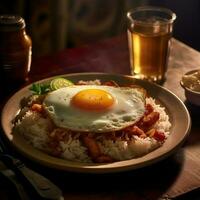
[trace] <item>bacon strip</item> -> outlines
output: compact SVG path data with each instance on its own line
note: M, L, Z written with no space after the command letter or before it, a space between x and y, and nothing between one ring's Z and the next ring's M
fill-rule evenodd
M115 87L119 87L119 85L114 81L113 80L105 82L101 85L111 86Z
M94 162L99 163L109 163L115 161L108 155L106 155L102 154L102 153L98 144L95 139L90 136L86 135L82 135L81 137L83 144L87 147L88 151L89 154Z
M95 140L91 137L87 135L84 135L84 133L81 137L83 144L87 147L89 155L90 155L93 160L97 159L97 156L98 158L101 154L101 152L99 146Z
M36 103L32 105L31 108L32 111L35 111L39 113L43 112L43 108L41 104L36 104Z

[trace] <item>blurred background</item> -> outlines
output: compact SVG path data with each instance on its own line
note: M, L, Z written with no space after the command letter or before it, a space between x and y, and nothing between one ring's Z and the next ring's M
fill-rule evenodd
M144 5L154 5L167 7L174 11L177 15L177 19L175 23L174 34L173 36L200 51L200 42L199 38L200 34L200 0L117 0L0 0L0 14L15 14L20 15L25 18L27 33L31 36L33 43L33 56L35 57L50 54L54 52L59 51L65 48L71 48L98 41L107 38L119 35L126 32L126 13L129 9Z

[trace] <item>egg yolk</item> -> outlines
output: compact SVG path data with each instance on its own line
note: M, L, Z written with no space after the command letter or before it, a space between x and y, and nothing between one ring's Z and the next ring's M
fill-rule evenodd
M113 96L109 93L103 90L97 89L87 89L79 92L72 98L72 104L77 107L83 109L91 111L92 110L97 111L101 111L106 109L113 105L114 101L114 100Z

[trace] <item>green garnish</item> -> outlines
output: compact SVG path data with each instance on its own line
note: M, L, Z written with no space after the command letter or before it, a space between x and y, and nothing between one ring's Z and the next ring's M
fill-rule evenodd
M51 81L50 84L37 83L33 83L31 87L29 88L34 94L39 95L45 94L51 91L53 91L63 87L67 87L68 86L73 85L73 83L71 81L64 78L58 77L60 78L56 78Z
M53 79L50 83L50 86L51 90L56 90L60 88L67 87L73 85L73 83L71 81L64 78L55 78L57 79Z
M41 95L49 92L50 91L50 87L49 84L34 83L33 83L31 87L30 88L31 92L32 90L34 94Z

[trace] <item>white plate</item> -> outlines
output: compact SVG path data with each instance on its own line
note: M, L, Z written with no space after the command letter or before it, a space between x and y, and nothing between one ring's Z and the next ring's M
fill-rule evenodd
M129 160L117 162L106 164L88 164L68 161L63 159L53 157L46 154L34 148L28 144L26 142L20 135L12 135L12 120L20 109L20 101L24 96L28 96L31 94L29 90L30 85L22 89L16 93L10 98L6 104L3 109L1 120L3 130L5 135L12 145L25 156L34 161L42 165L61 170L72 171L84 173L106 173L123 171L136 169L141 168L161 160L165 158L176 151L182 144L186 138L190 130L191 122L189 114L185 106L181 100L170 91L160 86L144 81L132 78L131 76L117 75L112 74L96 73L78 73L76 74L67 74L62 76L74 82L81 80L92 80L99 79L103 81L108 81L113 80L121 85L126 84L136 84L141 86L147 90L148 94L159 101L165 107L170 119L172 126L170 130L170 135L164 144L164 145L157 149L144 156L137 158ZM53 77L39 81L40 82L47 82L56 77Z

